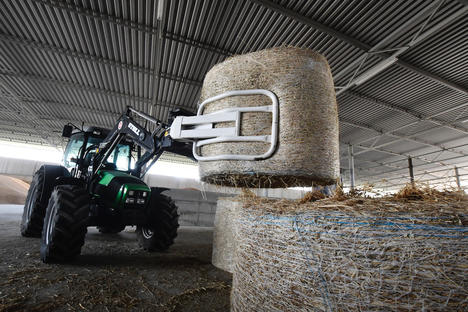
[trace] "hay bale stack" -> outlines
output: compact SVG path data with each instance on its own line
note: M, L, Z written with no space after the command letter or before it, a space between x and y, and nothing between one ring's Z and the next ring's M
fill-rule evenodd
M232 57L212 68L206 75L201 94L201 101L230 90L264 89L272 91L279 98L279 136L277 152L268 159L260 161L208 161L199 163L201 179L209 183L231 186L250 187L275 187L308 186L315 184L327 185L335 183L339 175L339 163L338 116L333 81L329 66L325 58L312 50L289 47L280 47ZM201 155L206 156L225 154L237 154L252 155L265 153L271 144L260 142L228 142L208 145L201 148ZM250 95L225 98L207 105L204 114L227 108L271 105L271 101L268 97L260 95ZM271 133L271 113L244 113L241 120L241 135L266 135ZM217 127L233 126L226 123L219 123Z
M430 202L404 202L393 200L379 200L363 199L338 202L323 200L313 203L298 204L300 202L248 199L243 202L243 210L236 221L238 242L231 297L232 311L468 311L468 201Z
M241 202L237 200L233 200L233 197L220 197L217 202L217 206L214 224L213 241L212 264L218 268L228 272L233 273L234 259L234 254L236 246L235 231L233 220L237 218L236 213L241 206Z

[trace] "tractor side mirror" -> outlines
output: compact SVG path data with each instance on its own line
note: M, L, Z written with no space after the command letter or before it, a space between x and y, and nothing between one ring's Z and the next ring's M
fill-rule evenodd
M62 132L62 137L70 138L73 130L73 126L69 125L65 125Z

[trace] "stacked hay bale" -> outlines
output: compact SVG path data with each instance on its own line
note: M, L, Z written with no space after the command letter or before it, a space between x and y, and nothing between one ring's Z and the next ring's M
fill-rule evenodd
M207 161L199 163L201 180L214 184L245 187L275 187L308 186L315 184L327 185L335 183L339 175L338 116L333 81L328 63L324 57L311 50L289 47L280 47L232 57L212 68L206 75L201 94L201 101L228 91L237 90L264 89L274 92L279 99L279 130L278 149L271 158L259 161L241 161L237 160ZM258 155L266 152L271 144L262 142L226 142L203 146L200 151L203 156L226 154ZM212 113L226 108L271 105L271 99L262 95L251 95L230 97L207 104L203 113ZM241 135L267 135L271 133L271 113L242 113L241 124ZM228 123L219 123L216 127L233 126Z
M263 199L245 196L242 200L242 212L235 221L237 232L237 245L231 299L232 311L402 311L433 310L443 311L468 311L468 199L451 198L435 201L405 201L394 199L350 199L343 202L329 199L306 203L295 201Z
M227 272L233 273L234 259L236 247L235 231L233 219L234 220L238 219L236 213L241 207L241 202L230 197L223 197L218 198L215 218L214 223L213 241L212 262L213 265Z

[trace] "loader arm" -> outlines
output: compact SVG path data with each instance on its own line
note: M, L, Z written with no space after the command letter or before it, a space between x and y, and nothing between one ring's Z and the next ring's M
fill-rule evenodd
M159 158L163 151L162 147L165 145L170 145L164 137L164 132L167 126L160 121L144 113L128 107L126 113L121 116L107 137L100 143L98 151L94 158L93 165L93 177L97 174L109 156L120 142L127 138L131 138L132 142L146 151L136 162L133 174L136 176L140 176L144 165L153 158ZM132 118L131 114L136 114L154 125L154 131L150 132L146 128L142 126Z

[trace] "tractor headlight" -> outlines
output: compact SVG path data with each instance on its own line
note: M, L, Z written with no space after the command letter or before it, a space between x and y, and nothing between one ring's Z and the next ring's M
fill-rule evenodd
M128 193L127 200L126 198L125 203L130 204L135 204L144 205L148 196L148 193L150 192L145 191L141 191L129 190Z

